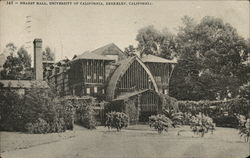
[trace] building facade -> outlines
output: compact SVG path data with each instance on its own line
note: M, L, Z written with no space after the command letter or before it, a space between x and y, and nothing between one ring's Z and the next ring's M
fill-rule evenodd
M173 70L173 66L177 61L169 60L152 55L147 55L140 58L137 56L129 56L118 48L115 44L112 43L90 52L89 51L85 52L71 60L64 60L46 68L44 74L44 79L51 85L53 85L61 96L92 96L97 98L97 100L121 105L125 106L120 106L120 110L123 111L128 112L130 107L135 109L135 113L134 120L140 120L140 116L146 115L144 116L150 115L153 113L158 113L160 109L159 105L160 105L159 93L168 95L168 90L170 77Z

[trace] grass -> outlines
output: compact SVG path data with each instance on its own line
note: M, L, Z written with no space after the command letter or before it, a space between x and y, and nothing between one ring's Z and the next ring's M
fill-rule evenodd
M139 125L135 126L131 126L125 130L118 132L115 130L109 130L103 127L98 127L97 130L86 130L77 126L74 131L58 134L34 135L28 135L24 134L7 132L0 136L9 136L2 141L2 147L5 152L2 153L2 157L10 158L23 157L28 158L34 157L34 153L36 153L36 157L57 158L55 157L90 158L167 158L236 158L247 157L249 154L249 144L244 142L238 135L238 131L230 128L216 128L214 134L207 133L203 139L195 135L190 131L189 127L185 127L173 129L170 129L168 133L162 133L160 136L157 132L145 125ZM178 130L183 130L178 137L177 133ZM26 149L20 149L20 146L26 146Z

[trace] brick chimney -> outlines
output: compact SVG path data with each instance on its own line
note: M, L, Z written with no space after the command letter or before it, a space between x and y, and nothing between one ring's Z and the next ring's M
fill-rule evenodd
M34 68L35 76L35 80L43 80L43 72L42 57L43 56L42 53L42 39L34 39L33 43L34 45Z

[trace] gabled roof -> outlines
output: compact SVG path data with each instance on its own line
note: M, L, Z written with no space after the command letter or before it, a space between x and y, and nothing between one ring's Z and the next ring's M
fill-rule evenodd
M128 57L128 58L121 61L120 60L120 65L118 67L114 72L109 81L107 89L107 99L110 100L114 99L116 87L117 86L117 82L119 81L126 71L130 66L133 62L133 61L137 60L141 65L150 77L155 88L155 91L158 92L158 89L155 81L150 71L149 70L139 58L135 56L131 56L133 57Z
M90 52L91 51L86 51L80 55L79 55L75 58L70 61L70 62L75 61L80 59L99 60L111 60L109 61L115 60L105 55L117 55L122 59L128 58L127 57L126 53L125 53L118 47L113 43L111 43L109 44L94 50Z
M74 59L71 61L75 61L81 59L85 59L100 60L113 60L109 58L104 56L105 55L99 55L92 52L87 51L78 56Z
M127 54L123 52L120 48L113 43L109 43L111 44L108 44L93 51L92 52L92 53L100 55L117 55L121 58L123 59L127 58Z
M23 88L27 89L32 88L49 88L49 87L46 81L29 80L28 80L0 80L0 88ZM4 87L1 87L2 86Z
M163 58L153 55L149 54L150 55L147 55L143 57L142 58L141 60L145 63L177 63L177 61L175 60L170 60Z

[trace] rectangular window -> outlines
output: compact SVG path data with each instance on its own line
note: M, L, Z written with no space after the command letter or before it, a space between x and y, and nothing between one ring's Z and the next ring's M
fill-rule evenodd
M102 94L105 94L105 90L103 88L102 90Z
M91 78L91 76L89 75L87 75L87 79L90 80Z
M94 93L97 93L98 92L98 88L96 87L94 87Z
M103 78L103 76L99 76L99 80L102 80Z
M97 78L97 76L95 72L93 75L93 79L96 80Z
M90 88L86 88L86 93L89 94L90 94Z

